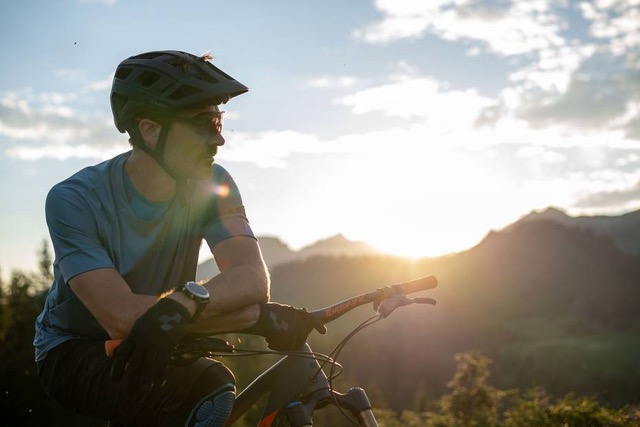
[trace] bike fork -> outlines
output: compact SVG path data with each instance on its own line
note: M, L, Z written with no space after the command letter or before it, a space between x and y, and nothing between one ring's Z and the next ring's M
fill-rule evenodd
M369 408L360 412L358 415L358 419L362 427L378 427L378 424L373 413L372 409Z
M334 392L332 397L328 397L328 402L333 404L337 403L339 407L345 410L357 418L358 424L362 427L379 427L372 410L371 405L365 392L362 388L354 387L345 394ZM290 404L286 409L286 413L288 422L291 427L312 427L313 423L311 417L316 405L306 405L299 401Z
M357 417L358 420L361 427L378 427L378 424L373 413L371 404L363 388L357 387L353 387L345 394L340 396L337 400L340 406L345 408Z

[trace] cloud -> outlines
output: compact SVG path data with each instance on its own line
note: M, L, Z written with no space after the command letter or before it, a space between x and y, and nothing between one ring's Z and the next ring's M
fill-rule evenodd
M611 52L617 55L625 55L630 49L636 50L640 44L640 2L637 0L620 0L612 1L600 0L598 1L583 1L579 3L579 8L584 18L590 22L590 34L594 37L606 41ZM635 58L635 65L640 64L640 60L636 51Z
M78 92L61 93L55 92L36 93L29 89L4 93L0 98L0 136L4 137L7 156L27 161L43 158L66 159L75 157L80 158L93 158L101 160L109 157L114 151L114 147L119 147L122 152L123 137L118 134L113 125L110 117L90 116L81 113L71 105L81 99L83 95L96 90L103 90L101 84L90 85Z
M623 211L626 208L632 208L640 202L640 181L637 181L634 185L621 189L606 191L598 191L587 195L577 200L573 207L584 209L603 210Z
M289 157L295 153L315 153L323 151L323 146L316 136L289 130L282 131L268 131L253 133L235 132L227 138L227 143L219 151L218 158L228 161L254 164L261 168L286 168Z
M523 101L515 114L537 127L558 124L577 129L619 128L624 129L627 138L639 140L637 133L638 104L640 106L640 69L626 69L624 58L613 56L609 53L599 53L585 60L572 76L566 90L561 93L550 91L531 91L523 95Z
M99 92L103 91L110 90L112 84L113 76L110 76L104 79L89 83L82 91L89 92Z
M511 83L492 104L487 105L479 114L475 123L479 126L493 126L504 117L515 117L527 121L534 127L561 126L570 132L586 128L623 129L626 138L640 140L638 112L640 101L640 0L594 0L577 3L551 0L521 1L511 0L492 3L478 0L376 0L375 5L383 14L382 20L354 32L355 37L368 43L379 44L431 35L450 41L463 40L471 44L470 50L476 55L489 52L501 56L517 56L521 66L508 76ZM581 14L583 20L568 18L574 10ZM588 33L591 37L578 38L574 34Z
M318 77L308 80L307 84L311 87L315 88L326 89L343 88L347 88L351 87L355 85L359 82L359 79L353 76L321 76L323 77Z
M380 85L367 88L348 95L336 100L337 104L350 108L353 114L364 114L372 112L380 112L390 117L397 117L405 119L415 119L428 120L431 125L436 127L461 126L470 126L476 119L481 111L494 103L492 99L481 96L475 89L459 90L450 90L446 84L427 76L401 75L394 75L392 81Z
M84 159L105 160L123 152L123 148L121 144L114 145L109 148L105 147L99 147L86 144L72 145L62 145L21 146L8 149L6 154L10 157L19 159L25 161L33 161L43 159L65 160L72 159Z
M561 22L551 9L549 2L541 1L507 1L492 3L475 0L375 0L375 7L383 13L383 19L364 28L355 30L353 34L355 38L374 44L383 44L398 40L420 38L428 33L446 40L456 41L461 39L479 43L486 49L500 55L516 55L565 44L564 39L560 36Z
M640 112L636 104L635 108L635 118L630 120L627 122L626 131L627 131L626 135L628 139L640 140Z

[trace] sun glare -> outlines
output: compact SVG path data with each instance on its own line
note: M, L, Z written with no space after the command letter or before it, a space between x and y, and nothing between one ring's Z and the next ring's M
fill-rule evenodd
M355 240L368 242L382 252L400 256L413 257L437 256L466 249L479 242L491 228L504 224L510 219L511 211L507 206L510 201L503 197L505 184L477 158L454 149L440 149L423 143L406 145L393 153L386 152L383 159L371 158L353 165L353 173L365 176L380 176L375 185L367 185L359 189L356 203L351 202L355 210L346 234ZM371 165L380 165L376 171Z

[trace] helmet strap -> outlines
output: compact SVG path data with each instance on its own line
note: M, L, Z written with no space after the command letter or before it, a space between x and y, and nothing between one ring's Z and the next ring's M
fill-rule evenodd
M151 154L164 171L173 178L176 183L176 194L182 206L186 204L187 179L176 174L167 164L164 159L164 150L170 125L170 122L165 122L161 127L160 133L157 141L155 150L148 150L152 152Z
M147 154L152 157L171 178L173 178L176 183L176 193L180 202L184 206L186 203L186 197L187 179L176 174L167 164L164 159L164 149L170 125L170 122L165 122L161 127L155 149L152 149L147 145L138 131L135 135L131 135L130 141Z

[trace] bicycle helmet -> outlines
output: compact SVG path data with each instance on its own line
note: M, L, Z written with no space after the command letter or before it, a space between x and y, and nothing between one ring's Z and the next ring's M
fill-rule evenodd
M143 114L169 115L180 109L207 104L219 105L226 102L231 98L248 91L247 87L219 69L210 62L211 56L207 55L199 57L185 52L168 50L144 53L125 59L117 67L113 81L110 99L115 125L121 133L129 130L135 119Z
M249 91L247 87L219 69L210 62L212 55L197 56L181 51L168 50L148 52L127 58L118 65L114 76L110 98L115 125L121 133L129 132L131 142L154 158L158 163L177 183L179 189L185 186L185 179L173 172L164 159L164 148L171 118L178 110L205 105L218 105L226 102L233 97ZM141 138L137 129L136 119L144 117L169 122L162 127L155 149L149 148Z

